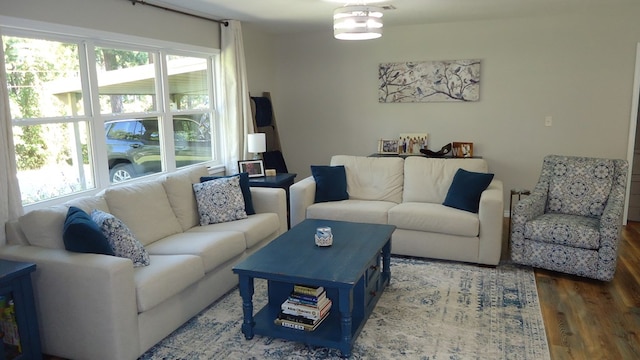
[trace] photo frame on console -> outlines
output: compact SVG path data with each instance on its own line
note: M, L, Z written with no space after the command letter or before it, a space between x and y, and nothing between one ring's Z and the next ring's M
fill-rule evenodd
M400 133L398 140L398 153L406 155L421 155L420 149L427 149L428 141L428 132L422 133Z
M257 160L244 160L238 161L238 169L240 173L244 172L248 173L250 178L253 177L260 177L265 176L265 172L263 160L259 159Z
M399 142L398 139L380 139L378 143L378 153L381 154L398 154L398 146Z
M452 147L452 155L453 157L462 158L468 158L473 157L473 143L471 142L453 142Z

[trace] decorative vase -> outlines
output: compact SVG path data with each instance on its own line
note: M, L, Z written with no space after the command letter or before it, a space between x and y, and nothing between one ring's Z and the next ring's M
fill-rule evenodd
M315 244L318 246L322 247L331 246L333 241L333 236L330 227L320 227L316 229L315 240Z

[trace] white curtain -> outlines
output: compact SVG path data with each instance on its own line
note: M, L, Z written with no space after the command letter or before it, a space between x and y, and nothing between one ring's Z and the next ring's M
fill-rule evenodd
M254 132L246 70L241 23L236 20L229 20L227 25L221 24L221 67L223 82L224 109L223 114L223 144L226 151L225 164L227 174L238 173L237 161L245 159L249 156L246 143L247 134Z
M23 214L23 210L17 175L17 168L14 153L15 151L14 146L7 88L7 79L5 70L4 55L4 47L0 36L0 149L0 220L3 226L0 230L0 244L6 243L6 234L4 230L4 225L7 221L14 220L18 217Z

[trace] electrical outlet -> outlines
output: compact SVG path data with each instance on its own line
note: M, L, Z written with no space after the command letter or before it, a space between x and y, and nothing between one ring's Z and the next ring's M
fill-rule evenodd
M552 126L552 121L553 123L552 116L546 116L544 122L545 126L548 127Z

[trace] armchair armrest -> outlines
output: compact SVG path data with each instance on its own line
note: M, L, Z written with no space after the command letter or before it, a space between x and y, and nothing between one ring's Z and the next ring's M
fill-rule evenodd
M617 254L618 242L620 238L620 233L622 229L622 222L624 210L625 192L624 186L618 186L614 185L600 220L599 230L600 236L600 248L605 247L610 247L613 252Z
M75 357L90 358L98 354L111 354L115 358L130 358L132 354L139 354L137 311L133 265L129 259L105 255L74 253L61 249L49 249L36 246L11 245L0 247L0 258L11 260L36 263L36 270L32 275L34 294L43 352L69 358Z
M294 184L290 187L290 219L292 227L306 219L306 209L313 204L315 199L316 183L312 175Z
M481 195L478 214L480 222L479 245L479 251L478 262L491 265L497 265L500 260L502 245L502 233L504 213L504 202L503 185L502 181L494 179L486 190Z
M257 213L277 213L280 222L279 233L280 235L288 230L287 215L286 192L281 188L250 187L254 208Z
M525 198L520 200L513 209L512 219L514 228L517 224L524 225L524 223L544 214L546 204L548 195L548 185L545 181L537 184L531 194Z

